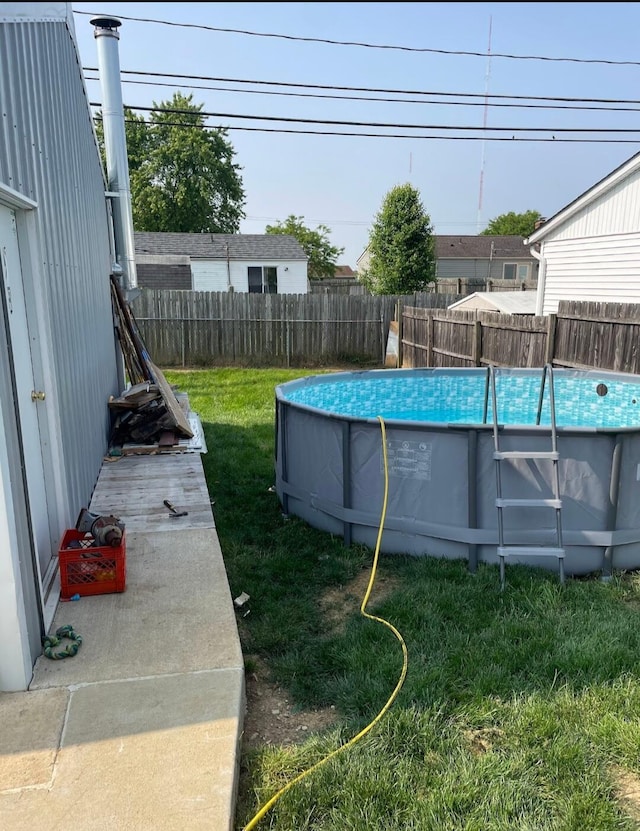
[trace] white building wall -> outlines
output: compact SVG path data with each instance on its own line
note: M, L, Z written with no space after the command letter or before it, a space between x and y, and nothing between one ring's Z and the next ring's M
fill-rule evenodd
M235 291L248 292L248 267L277 267L277 279L278 293L288 294L304 294L308 293L307 268L307 261L283 261L271 262L257 260L253 261L231 261L231 279Z
M608 191L570 218L556 230L550 233L547 239L551 241L620 234L634 233L640 229L640 170L633 173L626 179Z
M228 290L229 286L229 281L227 263L223 261L209 260L191 260L192 285L194 291L224 292Z
M211 260L191 260L191 266L193 281L193 289L199 291L223 292L228 290L230 284L236 292L244 293L248 292L248 267L277 267L278 293L287 293L304 294L308 293L307 268L307 261L290 261L268 262L259 260L251 261L230 261L229 267L225 261Z
M542 313L547 314L556 312L560 300L570 300L625 303L640 303L640 232L626 234L613 234L606 236L572 239L545 240L542 244L541 254L546 261L546 273Z

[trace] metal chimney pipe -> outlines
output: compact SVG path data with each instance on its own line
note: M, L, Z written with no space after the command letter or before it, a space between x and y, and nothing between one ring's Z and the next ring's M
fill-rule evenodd
M128 162L123 101L122 96L118 44L121 21L112 17L100 16L91 19L97 44L99 74L102 93L102 110L108 186L111 193L115 194L112 204L116 253L116 260L123 270L126 290L137 289L134 234Z

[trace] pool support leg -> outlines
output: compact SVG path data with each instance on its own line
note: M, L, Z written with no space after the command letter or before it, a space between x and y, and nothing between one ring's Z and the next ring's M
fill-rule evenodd
M468 524L469 529L477 529L477 456L478 434L478 430L470 430L468 434ZM468 568L471 573L476 573L478 565L477 543L468 543Z
M607 514L607 530L614 532L616 529L622 453L624 438L621 434L616 434L612 458L609 494L609 504ZM607 546L603 554L602 571L601 580L605 582L610 581L613 575L613 558L614 546Z
M343 508L348 509L352 507L351 502L351 452L350 454L351 424L348 420L342 423L342 464L343 486ZM343 525L343 539L345 547L350 547L352 540L352 530L351 525L348 521L344 520Z

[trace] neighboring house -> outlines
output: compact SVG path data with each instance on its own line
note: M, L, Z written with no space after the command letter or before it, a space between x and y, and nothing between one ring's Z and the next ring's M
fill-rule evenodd
M448 309L466 310L475 310L488 311L505 314L528 314L532 315L535 313L537 292L533 291L514 291L500 292L475 292L449 305Z
M49 628L58 599L57 552L64 529L74 526L80 510L88 505L107 447L110 428L108 398L122 389L121 361L114 334L110 279L113 257L105 181L84 82L70 3L3 3L0 21L0 53L3 57L0 88L3 135L0 145L0 478L0 691L27 690L35 658L42 653L42 635Z
M640 303L640 152L617 168L549 219L524 241L540 261L540 273L537 292L537 314L549 314L557 311L560 300L575 300L624 303Z
M335 265L335 272L333 276L328 276L325 278L318 278L321 279L334 279L339 280L343 279L350 280L355 280L357 276L356 272L348 265Z
M138 282L141 287L163 289L167 288L217 292L234 291L238 292L303 294L308 292L307 256L296 238L288 235L272 234L251 235L247 234L136 232L134 236Z
M538 263L534 256L527 250L522 237L513 235L499 236L477 235L435 235L436 273L437 278L454 278L478 280L500 280L511 279L520 281L537 279ZM368 247L357 260L357 273L365 272L369 266L370 255Z
M538 271L537 262L524 245L523 237L513 235L503 236L473 235L469 236L451 235L437 235L435 239L436 245L436 277L441 278L448 278L505 280L510 279L521 281L535 279Z

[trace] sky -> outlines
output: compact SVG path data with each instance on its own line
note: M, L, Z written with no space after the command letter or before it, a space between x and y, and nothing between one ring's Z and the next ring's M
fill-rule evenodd
M391 188L408 183L416 189L436 234L477 234L502 213L534 210L549 218L640 150L640 57L637 47L640 24L640 3L109 3L72 3L76 34L90 101L100 104L96 46L89 15L110 15L121 19L119 50L124 104L135 109L169 101L177 91L193 95L193 102L212 115L205 123L228 129L246 196L241 233L264 233L266 226L296 215L311 229L327 226L330 244L343 249L337 263L354 267L368 243L371 228ZM284 121L277 119L308 119L319 123Z

